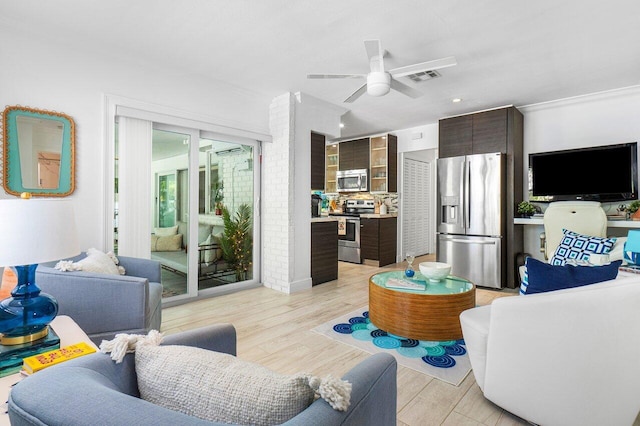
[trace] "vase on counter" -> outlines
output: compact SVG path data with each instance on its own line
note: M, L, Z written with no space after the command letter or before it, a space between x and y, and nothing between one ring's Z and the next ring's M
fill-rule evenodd
M379 211L381 215L383 215L387 214L387 206L384 202L382 203L381 203Z

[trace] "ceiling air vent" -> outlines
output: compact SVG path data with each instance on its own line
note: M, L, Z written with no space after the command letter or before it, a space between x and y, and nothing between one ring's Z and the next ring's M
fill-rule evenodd
M426 70L428 71L424 71L408 75L406 76L409 78L413 81L416 82L421 82L440 77L441 75L436 71L430 70Z

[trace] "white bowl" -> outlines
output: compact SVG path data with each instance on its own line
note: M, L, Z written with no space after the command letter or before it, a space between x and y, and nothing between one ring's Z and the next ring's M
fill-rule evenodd
M446 263L440 262L421 262L419 265L420 272L431 282L438 282L447 277L450 273L451 269L451 265Z

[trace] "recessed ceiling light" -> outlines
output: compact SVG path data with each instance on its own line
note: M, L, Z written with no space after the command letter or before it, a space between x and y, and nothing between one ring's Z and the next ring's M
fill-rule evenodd
M344 123L340 123L339 126L340 128L344 128Z
M454 103L458 103L462 101L462 99L460 98L456 98L452 99L453 104Z

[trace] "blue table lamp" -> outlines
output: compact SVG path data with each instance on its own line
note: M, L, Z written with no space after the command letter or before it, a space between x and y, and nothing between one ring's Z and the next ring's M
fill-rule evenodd
M21 199L0 200L0 266L14 267L17 277L17 284L11 293L11 297L0 301L0 344L6 346L19 345L40 340L47 336L49 323L55 318L58 308L56 300L49 295L41 292L35 281L35 273L38 263L68 258L80 253L76 234L73 210L70 201L58 199L31 199L28 195Z
M628 264L635 265L640 265L640 230L629 230L628 233L627 239L624 246L624 259Z

